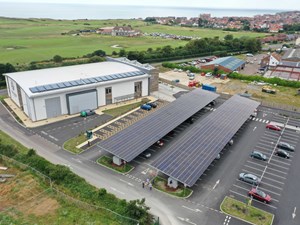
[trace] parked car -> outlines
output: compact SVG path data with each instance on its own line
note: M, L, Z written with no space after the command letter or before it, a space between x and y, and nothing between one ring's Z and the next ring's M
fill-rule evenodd
M80 113L80 116L83 117L85 117L90 116L95 114L95 111L90 109L84 109L86 110L82 110Z
M147 111L151 110L152 107L151 106L147 104L143 104L143 106L142 104L140 108L144 110L148 110Z
M211 77L212 75L212 73L208 72L210 73L206 73L205 76L206 77Z
M240 173L239 176L239 180L243 181L245 182L256 186L260 183L260 179L256 176L252 174L248 173Z
M222 157L221 156L219 153L215 159L218 160Z
M266 125L266 128L269 129L279 131L281 131L281 128L280 127L273 124L270 124L270 123Z
M257 189L258 188L253 188L249 191L248 195L253 197L253 198L263 202L266 203L270 203L271 201L271 196L267 194L262 191Z
M261 160L266 161L267 159L266 155L265 155L262 153L258 151L254 151L249 155L253 158L255 158Z
M158 140L160 141L157 141L155 145L160 146L158 147L162 147L164 145L164 141L162 140Z
M146 103L146 104L151 106L152 108L156 108L157 107L157 103L153 102L148 102L150 103Z
M151 157L151 153L150 152L146 152L142 155L146 158L150 158Z
M295 147L285 142L279 142L277 146L278 148L293 152L295 151Z
M289 153L288 154L285 150L279 149L275 152L275 156L276 154L277 156L289 159L290 158Z
M250 53L247 53L246 56L250 57L254 57L254 55Z
M189 80L194 80L195 78L195 76L189 76Z

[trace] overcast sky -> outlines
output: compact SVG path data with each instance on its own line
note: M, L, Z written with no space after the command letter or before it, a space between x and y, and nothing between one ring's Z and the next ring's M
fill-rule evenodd
M122 5L143 5L166 6L193 7L219 8L229 8L252 9L269 9L292 10L300 10L300 0L111 0L107 1L101 0L43 0L0 0L0 2L23 2L52 3L71 3L94 4L99 4Z

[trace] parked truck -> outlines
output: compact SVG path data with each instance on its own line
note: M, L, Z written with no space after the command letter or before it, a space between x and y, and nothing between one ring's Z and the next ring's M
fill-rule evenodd
M216 92L216 89L218 89L214 86L207 84L203 84L202 87L203 90L208 90L209 91Z

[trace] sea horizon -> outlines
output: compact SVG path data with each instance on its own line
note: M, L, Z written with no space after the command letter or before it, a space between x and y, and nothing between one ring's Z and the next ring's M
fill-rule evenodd
M113 5L90 4L78 3L74 4L58 3L21 3L5 2L1 4L0 13L0 17L22 18L38 18L61 19L127 19L153 17L165 17L169 16L182 17L197 17L201 14L206 13L211 14L212 17L235 16L253 17L255 15L272 14L289 11L296 11L294 10L261 9L241 9L235 8L231 9L227 8L201 8L197 7L155 6L143 6Z

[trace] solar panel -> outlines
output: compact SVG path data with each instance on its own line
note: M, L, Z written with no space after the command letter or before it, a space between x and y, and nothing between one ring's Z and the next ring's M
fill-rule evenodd
M83 82L87 84L94 83L89 79L83 79Z
M69 82L63 82L63 84L67 87L71 87L73 85Z
M30 87L30 91L33 93L36 93L40 91L35 87L31 88Z
M59 83L49 84L33 87L29 88L29 89L32 93L36 93L41 92L64 88L77 86L87 84L95 83L112 80L116 80L117 79L130 77L140 75L146 74L144 72L140 71L135 71L133 72L125 73L108 75L104 76L96 77L92 78L88 78L70 81L63 82Z
M57 85L61 88L65 88L67 86L63 83L58 83Z
M52 89L58 89L61 88L57 85L59 84L51 84L50 87L51 85Z
M44 85L43 87L47 90L52 90L53 88L49 85Z
M171 146L165 151L160 156L157 160L152 163L152 166L171 177L189 186L193 186L199 178L226 145L258 106L261 103L236 95L235 95L220 106L217 110L213 112L193 127L185 134L181 137L175 140Z
M129 162L153 144L166 135L172 130L197 112L219 96L218 94L200 89L196 89L184 95L166 106L157 110L145 118L138 121L129 127L119 132L113 136L99 143L98 147L111 153Z
M38 86L35 88L37 88L39 92L43 92L46 91L45 87L43 86Z

